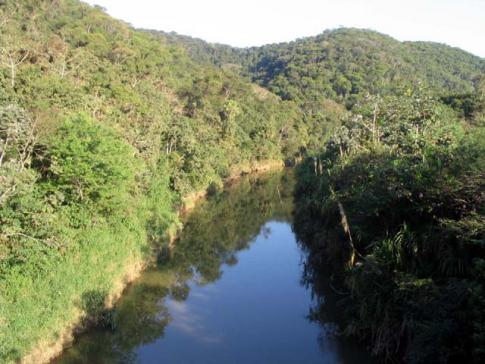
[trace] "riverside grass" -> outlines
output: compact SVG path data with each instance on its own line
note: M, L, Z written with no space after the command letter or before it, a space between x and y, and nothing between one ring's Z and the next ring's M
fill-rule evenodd
M59 351L58 339L66 340L66 326L70 332L82 318L94 314L119 295L126 283L141 269L146 253L149 249L147 232L144 227L145 217L139 218L134 213L131 219L75 232L76 244L64 254L47 258L45 271L27 275L23 272L11 271L3 280L1 310L2 324L0 328L0 360L7 363L17 361L36 363L44 362ZM37 346L34 356L23 357Z

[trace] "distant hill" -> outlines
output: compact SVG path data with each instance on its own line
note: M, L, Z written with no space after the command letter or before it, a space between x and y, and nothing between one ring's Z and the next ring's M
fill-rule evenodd
M219 66L238 66L242 74L286 99L296 100L301 103L320 99L324 97L351 104L359 95L388 93L397 87L411 83L422 82L438 93L469 93L474 91L474 80L485 71L485 60L460 49L441 44L429 42L401 42L386 35L374 31L349 28L333 29L316 36L304 38L289 42L242 49L216 44L210 44L201 40L172 33L162 34L169 42L183 45L194 60L204 63L212 63Z

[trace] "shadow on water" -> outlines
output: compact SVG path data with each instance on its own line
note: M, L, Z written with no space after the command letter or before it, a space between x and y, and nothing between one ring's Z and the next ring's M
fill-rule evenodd
M291 230L293 174L286 172L256 176L248 176L198 205L185 219L184 228L172 251L160 255L157 265L149 269L129 287L114 309L103 313L93 329L77 338L73 346L53 363L59 364L88 363L157 363L161 358L144 355L144 350L168 342L165 338L177 336L173 328L181 325L178 309L185 307L190 300L209 293L199 290L221 283L226 274L230 276L250 259L246 253L252 253L255 242L267 240L279 229L291 237L287 250L297 261L295 280L299 290L308 291L303 286L311 286L315 295L323 293L315 289L306 268L300 283L302 253L297 247ZM311 345L320 346L318 350L336 353L335 359L311 362L334 363L365 363L360 351L342 344L326 334L332 330L332 325L328 323L316 329ZM208 308L215 317L220 316L218 324L225 325L223 311L240 294L257 295L260 291L255 283L256 288L241 288L221 290L221 294L231 296L223 299L221 308ZM100 306L98 300L104 300L105 292L86 292L81 303L88 313ZM227 353L234 363L246 362L242 355L236 351ZM250 334L252 316L241 317L241 333L246 325ZM306 311L322 299L315 298L301 301ZM260 305L274 305L269 309L277 311L279 306L276 302L261 302ZM214 363L223 361L214 358L201 358L200 362ZM165 355L165 362L188 362ZM305 325L314 325L315 316L311 312ZM192 347L176 347L180 351L191 351ZM270 352L273 344L263 342L256 345L266 345ZM188 339L184 341L175 341L175 345L187 345ZM297 292L294 287L283 292ZM252 348L256 343L248 342L247 346ZM275 287L279 285L285 288L283 283L274 283ZM268 254L277 254L278 250L272 251ZM281 317L278 321L284 321L286 317ZM269 358L263 362L274 362ZM243 310L243 306L233 308ZM291 326L287 330L291 335Z

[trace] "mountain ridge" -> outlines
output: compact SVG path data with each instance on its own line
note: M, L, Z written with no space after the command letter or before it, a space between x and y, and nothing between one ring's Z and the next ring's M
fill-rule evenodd
M325 31L319 35L301 38L292 41L265 45L257 47L239 48L218 44L209 43L199 39L173 33L156 32L172 43L184 46L191 58L201 63L211 63L221 67L229 65L238 65L240 73L255 82L268 88L286 99L299 99L298 91L292 90L292 86L303 89L309 86L299 83L291 73L296 72L298 77L308 77L318 81L319 86L310 86L310 91L322 91L325 96L334 99L340 99L357 94L362 90L375 94L382 91L387 92L398 82L410 78L416 81L423 81L436 90L445 90L451 93L465 93L474 91L473 80L485 71L485 59L455 47L435 42L417 41L399 41L387 35L372 30L353 28L340 28ZM322 84L332 84L332 89L321 88ZM380 67L383 72L370 77ZM380 86L377 80L386 81ZM275 80L279 75L281 80Z

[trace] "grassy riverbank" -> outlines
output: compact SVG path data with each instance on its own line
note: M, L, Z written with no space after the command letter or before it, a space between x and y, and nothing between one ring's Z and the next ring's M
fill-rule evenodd
M149 176L149 170L133 157L131 148L114 132L81 115L63 123L49 141L50 173L42 175L39 170L27 170L23 173L38 173L33 184L24 189L17 189L2 207L2 223L8 223L2 237L9 238L3 246L5 256L0 265L1 278L0 285L1 295L0 358L5 363L23 358L27 362L43 362L60 348L58 342L64 341L83 316L91 316L115 299L129 280L136 275L150 249L149 243L167 236L169 229L176 221L174 210L174 193L169 190L167 178L159 176L155 169ZM141 170L146 173L145 183L135 181ZM33 351L31 357L24 357Z

